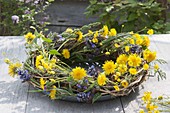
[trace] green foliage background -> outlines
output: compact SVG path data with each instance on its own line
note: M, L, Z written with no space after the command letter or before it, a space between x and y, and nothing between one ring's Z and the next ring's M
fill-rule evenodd
M99 20L104 24L108 25L109 27L113 27L115 28L120 32L122 28L122 25L124 25L123 31L138 31L146 27L154 29L157 33L166 33L166 29L168 24L165 21L166 18L162 17L162 11L166 10L166 9L161 7L159 3L158 3L154 0L115 0L111 2L110 1L106 2L101 1L97 0L89 0L90 4L87 8L87 10L85 14L88 16L97 15L99 16Z
M21 35L25 34L25 33L30 31L30 26L34 26L39 29L40 29L44 28L47 23L45 22L42 24L41 24L37 21L35 21L35 16L43 12L50 4L53 0L41 0L41 2L37 4L33 3L37 0L30 0L30 2L27 2L27 0L0 0L0 35L4 36L17 35ZM20 20L19 23L15 24L12 21L11 16L12 16L15 15L19 16ZM25 13L26 10L30 12L29 13Z

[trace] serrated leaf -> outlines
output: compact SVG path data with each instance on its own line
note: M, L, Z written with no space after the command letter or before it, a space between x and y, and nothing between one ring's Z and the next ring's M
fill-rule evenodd
M52 40L48 38L42 37L42 40L46 42L51 43L52 41Z
M50 50L49 53L49 54L56 55L61 55L57 50L53 49L54 50Z
M92 100L92 104L93 103L96 101L102 96L101 93L99 93L99 92L95 94Z

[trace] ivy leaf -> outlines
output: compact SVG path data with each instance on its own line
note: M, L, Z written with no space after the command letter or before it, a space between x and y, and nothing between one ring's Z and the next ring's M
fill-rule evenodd
M61 55L57 50L53 49L49 51L49 54L56 55Z
M93 103L96 101L102 96L101 93L99 93L99 92L95 94L92 100L92 104Z

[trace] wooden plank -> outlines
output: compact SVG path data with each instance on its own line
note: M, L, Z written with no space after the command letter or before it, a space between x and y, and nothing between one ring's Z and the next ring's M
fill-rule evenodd
M120 101L120 98L119 97L108 101L98 102L93 104L94 109L94 113L123 113L123 109Z
M89 5L88 0L57 0L51 4L47 9L45 12L49 15L50 19L49 18L50 25L47 25L47 27L51 30L49 31L60 32L64 30L62 29L59 28L61 27L79 27L83 25L88 24L92 22L96 22L97 18L98 17L93 16L88 18L87 17L84 13L86 11L86 7ZM41 17L37 17L39 18L37 19L41 21L42 19Z
M47 10L46 11L48 15L49 13L50 19L51 24L60 25L81 25L88 24L88 23L96 21L96 19L97 18L93 17L87 19L86 15L84 13L86 8L89 4L87 0L81 1L83 0L66 0L62 1L58 0L54 2L53 2Z
M27 98L28 84L22 84L20 79L18 78L13 78L8 75L8 68L7 64L5 64L3 60L4 58L5 57L1 54L5 52L8 58L18 58L23 61L26 57L25 56L23 38L19 37L0 37L0 73L1 71L0 78L0 113L25 113L26 103Z
M27 105L26 113L48 113L46 112L51 113L107 113L121 113L122 111L121 103L120 102L119 98L108 101L93 103L95 104L78 103L74 102L70 102L58 100L53 101L48 98L48 97L45 96L44 97L42 93L29 93L29 95ZM31 87L30 90L32 90L35 88Z
M135 93L131 93L130 95L126 97L122 97L122 102L126 113L137 113L141 107L142 103L141 98L144 92L147 91L151 91L153 96L156 96L164 94L169 95L170 95L170 89L166 86L169 86L170 84L169 79L170 81L170 64L167 64L163 66L159 66L167 73L167 79L159 82L158 81L156 77L150 79L143 83L143 86L139 86L139 88ZM170 61L170 57L168 57L169 55L168 50L170 47L170 42L168 38L170 35L154 35L150 37L151 41L151 49L157 51L157 56L158 58L162 58L167 61L169 62Z

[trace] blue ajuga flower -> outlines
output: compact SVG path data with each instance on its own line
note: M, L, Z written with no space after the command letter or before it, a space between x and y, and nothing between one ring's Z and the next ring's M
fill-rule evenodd
M19 70L18 73L19 76L20 74L20 79L24 82L29 80L30 78L30 73L29 75L28 70Z
M83 87L79 84L76 84L77 88L81 89Z
M131 45L131 49L130 50L133 54L136 53L138 54L142 52L142 48L138 45Z
M89 101L91 93L92 92L86 92L88 93L83 92L79 92L77 95L77 100L80 102L85 102Z
M89 82L88 79L84 79L84 82L87 83Z
M56 35L60 38L59 39L58 41L64 41L66 39L64 38L60 35Z
M87 75L93 76L97 76L98 74L98 72L94 65L91 65L88 69L87 73L89 74Z
M89 38L84 39L86 40L85 43L88 47L93 48L97 47L96 46L95 44L90 41L89 42Z

